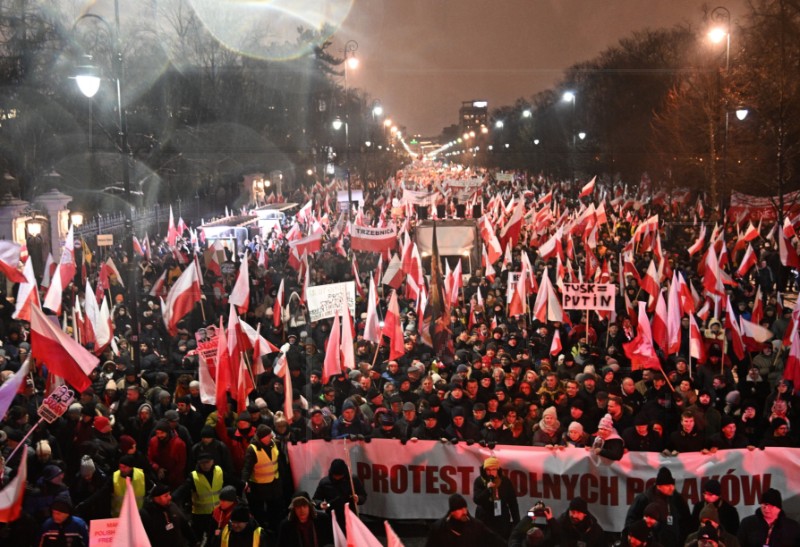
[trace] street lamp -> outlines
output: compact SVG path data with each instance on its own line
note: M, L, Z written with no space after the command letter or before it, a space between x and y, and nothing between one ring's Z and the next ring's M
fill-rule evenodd
M126 200L125 211L125 249L128 256L127 268L128 286L128 304L132 319L132 331L130 337L130 344L133 350L132 363L136 369L140 371L138 301L136 256L133 243L134 230L133 226L129 161L130 152L128 138L127 118L123 98L124 76L120 24L119 0L114 0L114 27L101 16L90 13L82 15L76 23L89 18L96 20L104 25L112 38L113 53L112 58L113 79L116 85L118 126L118 143L121 154L121 165L124 195ZM96 70L90 70L94 67L80 67L76 81L81 92L89 98L98 92L101 82Z
M730 10L723 6L717 6L709 14L709 19L713 25L708 32L708 38L713 44L718 44L725 40L725 73L727 78L730 66L731 20ZM722 96L722 86L721 77L718 73L717 88L721 105L724 110L724 129L722 159L722 172L723 186L726 187L727 169L727 157L729 122L729 113ZM712 150L711 165L711 199L716 207L718 196L718 188L716 172L716 158L715 150Z
M348 69L355 69L359 66L359 61L355 54L358 49L358 43L354 40L350 40L345 43L343 51L344 53L344 96L345 102L344 107L345 119L344 123L345 139L345 161L346 177L348 196L348 222L351 218L352 202L352 195L349 164L349 112L348 81ZM339 120L338 128L341 128L341 120ZM334 129L338 129L334 120Z
M563 93L562 97L562 101L571 103L572 107L572 112L571 116L570 129L572 140L572 182L575 182L576 178L576 155L577 153L576 148L577 146L575 130L576 102L576 93L568 90Z
M740 108L735 111L736 116L739 121L744 121L748 115L749 114L749 110L744 108Z

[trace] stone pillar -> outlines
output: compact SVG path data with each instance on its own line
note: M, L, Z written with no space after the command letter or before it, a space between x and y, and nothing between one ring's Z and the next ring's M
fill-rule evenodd
M24 223L22 235L16 229L18 224L17 220L23 210L29 207L29 202L14 197L10 194L7 194L0 199L0 239L17 242L15 243L25 243Z
M66 205L74 198L63 193L56 189L53 189L35 198L35 204L43 208L46 212L50 219L50 234L51 252L56 261L61 255L61 249L69 229L70 219L70 212Z

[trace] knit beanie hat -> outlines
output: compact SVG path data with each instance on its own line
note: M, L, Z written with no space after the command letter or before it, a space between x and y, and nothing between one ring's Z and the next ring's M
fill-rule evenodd
M121 454L127 454L136 444L135 439L129 435L122 435L119 440L119 446Z
M578 421L574 421L569 424L568 430L569 432L576 431L580 434L584 434L584 429L581 423L577 422Z
M35 451L37 456L41 457L50 456L52 453L52 449L49 443L49 441L45 440L41 440L36 443Z
M483 464L483 468L485 469L494 468L498 468L500 467L500 463L498 458L492 456L486 459Z
M718 523L720 522L719 517L719 512L714 504L707 503L700 512L698 519L701 522L705 520L711 520Z
M666 519L666 508L663 503L659 502L651 502L645 507L643 515L664 523Z
M247 505L239 505L231 512L230 522L250 522L250 513L249 509Z
M107 433L111 431L111 424L109 418L102 416L96 416L93 422L94 427L98 432L103 433Z
M669 469L665 467L661 467L658 472L656 480L656 485L674 485L675 481Z
M721 485L719 481L715 479L710 479L703 484L702 489L703 492L707 492L714 495L719 496L721 495Z
M763 494L761 498L760 503L765 504L769 504L774 506L782 510L782 497L780 492L774 488L770 488Z
M449 508L449 512L453 512L460 509L467 508L467 501L462 495L458 494L452 494L449 498L448 502Z
M629 536L641 541L645 541L649 538L650 530L644 520L639 520L630 526L628 530L628 534Z
M219 497L219 501L236 501L237 496L236 490L234 486L229 485L224 487L220 490Z
M80 468L80 473L81 477L87 479L91 477L96 470L95 463L89 455L85 455L81 457Z
M598 427L599 429L614 430L613 420L610 414L605 414L603 418L600 421Z

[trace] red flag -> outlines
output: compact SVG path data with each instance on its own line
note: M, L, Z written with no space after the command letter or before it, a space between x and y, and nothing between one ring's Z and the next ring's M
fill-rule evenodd
M761 292L761 287L762 286L758 285L754 299L753 309L751 313L751 321L756 324L759 325L764 316L764 305L763 298Z
M770 330L755 323L747 320L743 317L739 317L743 341L746 347L751 351L760 351L763 346L773 335Z
M31 354L39 363L47 366L51 373L58 375L80 392L91 386L91 381L88 376L98 364L98 359L60 329L57 324L50 321L39 308L31 307Z
M349 504L345 504L344 508L346 519L346 528L347 546L360 547L382 547L382 545L363 522L352 511Z
M179 234L175 224L172 206L170 205L168 228L167 241L169 248L173 249L176 245Z
M340 340L340 335L341 329L338 311L335 316L329 337L325 349L325 355L322 374L322 378L323 384L327 384L330 378L336 375L341 374L342 370Z
M708 250L706 255L705 270L705 275L703 275L703 285L707 293L714 295L721 296L725 294L725 291L723 283L722 273L718 263L716 254L712 246Z
M235 305L240 314L245 314L249 308L250 294L249 258L249 253L246 251L241 263L236 281L229 297L229 303Z
M681 311L679 289L679 283L677 279L677 274L673 271L672 279L668 295L667 335L667 345L665 351L668 355L676 354L680 351L681 339Z
M177 333L177 328L178 322L192 310L196 303L200 302L202 294L198 274L198 268L193 265L189 265L184 271L171 288L167 296L163 313L163 319L169 333L174 337Z
M525 210L524 209L524 198L518 196L516 205L511 216L504 226L500 233L499 239L501 247L505 247L509 242L512 247L516 244L519 238L524 219Z
M399 306L397 298L397 292L394 291L390 300L385 319L382 335L390 338L390 352L389 359L393 360L398 358L405 354L404 342L400 314Z
M596 175L585 185L583 186L579 195L579 198L591 196L594 191L596 179Z
M12 283L22 283L26 281L24 275L16 268L20 261L20 254L21 246L10 241L0 240L0 273L4 274Z
M397 534L393 530L388 521L384 521L385 525L385 529L387 542L387 547L404 547L404 545Z
M22 511L23 498L25 493L27 481L27 457L22 457L16 475L0 492L0 522L5 523L12 523L20 518Z

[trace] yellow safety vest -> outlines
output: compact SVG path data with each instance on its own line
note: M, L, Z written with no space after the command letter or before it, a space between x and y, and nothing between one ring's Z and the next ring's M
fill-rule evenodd
M259 484L268 484L279 478L278 463L279 452L277 446L273 444L269 454L263 449L257 448L254 444L250 444L248 448L253 450L256 454L257 460L254 466L250 479L253 482Z
M126 489L126 481L118 469L113 475L113 491L111 513L113 517L119 517ZM146 491L145 476L143 470L134 467L131 482L133 487L138 509L142 507Z
M200 515L210 515L213 511L214 506L218 503L220 490L223 486L223 470L218 466L214 466L213 471L212 483L210 485L205 475L194 471L191 473L194 483L195 489L192 493L192 513Z
M223 530L221 536L221 547L228 547L228 545L230 534L230 524L227 524ZM253 540L252 547L259 547L260 543L260 539L262 528L257 526L253 533Z

